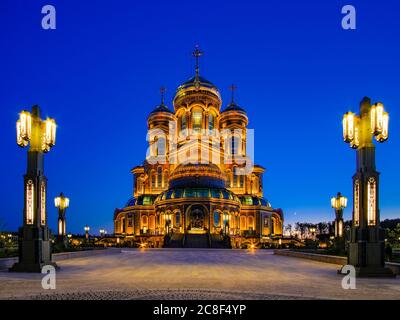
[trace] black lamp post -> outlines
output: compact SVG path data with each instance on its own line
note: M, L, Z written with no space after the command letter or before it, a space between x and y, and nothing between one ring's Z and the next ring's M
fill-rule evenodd
M44 175L44 153L47 153L55 145L56 125L54 119L41 120L40 115L40 110L38 106L33 106L31 114L27 111L22 111L16 125L17 131L17 144L22 147L26 147L30 144L28 152L27 171L24 177L24 195L23 226L19 228L19 261L13 265L10 271L23 272L41 272L43 266L48 265L57 266L51 259L50 232L47 223L47 208L46 204L47 186L47 179Z
M84 228L85 232L85 238L87 242L89 239L89 235L90 227L86 225Z
M357 152L356 163L356 172L353 178L353 223L351 228L347 235L348 247L348 264L355 267L357 276L366 277L371 277L394 276L393 272L389 268L385 267L385 230L380 227L379 196L379 174L376 170L375 161L375 146L373 142L373 136L379 142L385 142L388 138L388 128L389 118L388 113L384 111L384 107L381 103L377 103L371 106L371 102L369 98L365 97L360 104L360 115L349 112L344 115L343 122L343 131L344 141L348 143Z
M343 196L342 196L340 192L338 192L337 196L331 198L331 205L335 210L335 215L334 228L335 238L341 238L343 235L343 228L344 224L343 219L343 209L347 207L347 198Z
M54 199L55 207L58 208L58 240L66 245L68 244L68 242L66 238L66 210L69 206L69 198L65 197L62 192L61 192L59 196Z

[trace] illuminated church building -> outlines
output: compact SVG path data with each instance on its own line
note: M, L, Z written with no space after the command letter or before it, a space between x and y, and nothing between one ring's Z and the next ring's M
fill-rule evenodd
M163 96L160 105L150 112L147 120L149 148L146 159L142 165L133 168L131 172L134 177L133 196L122 209L116 209L114 215L114 233L126 244L138 244L155 247L230 247L237 248L258 245L262 242L271 242L282 236L283 214L281 209L274 209L263 196L263 178L264 168L254 164L246 152L248 118L245 110L235 103L232 95L232 101L224 109L218 87L199 75L198 60L201 53L197 48L194 53L196 60L196 75L178 87L173 102L173 112L165 105Z

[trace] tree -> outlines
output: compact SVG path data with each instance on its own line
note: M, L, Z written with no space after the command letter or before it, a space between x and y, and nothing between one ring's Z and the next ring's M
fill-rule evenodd
M317 225L317 229L319 234L325 234L329 232L328 224L325 222L319 222Z
M396 243L400 242L400 223L396 223L398 224L392 228L386 228L388 242L392 244L396 244Z
M289 233L291 237L292 233L292 226L293 225L289 224L285 227L285 231Z

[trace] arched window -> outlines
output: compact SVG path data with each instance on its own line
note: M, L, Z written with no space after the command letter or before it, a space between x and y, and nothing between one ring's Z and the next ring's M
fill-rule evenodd
M155 170L153 170L150 177L151 177L151 185L152 189L156 188L156 175L154 171Z
M175 215L175 224L178 225L180 224L180 212L177 212Z
M236 136L232 136L231 141L231 153L234 155L239 155L241 152L241 141L240 137Z
M163 168L159 167L157 169L157 187L160 188L162 187L162 169Z
M164 156L166 152L166 141L165 137L161 137L159 138L158 138L156 150L157 150L156 156Z
M153 215L152 214L149 218L149 229L154 230L155 228L155 216Z
M187 128L187 120L186 113L183 113L182 117L181 115L180 130L182 132L184 132Z
M156 222L157 226L160 226L160 222L161 218L160 220L160 215L158 212L156 215Z
M227 176L227 186L228 188L232 187L231 171L229 169L226 174Z
M258 193L259 189L259 177L257 175L253 175L253 185L252 190L253 194Z
M208 118L208 128L210 131L214 129L215 127L215 117L214 113L210 112Z
M244 173L245 173L243 169L239 172L241 173L239 177L239 183L241 188L245 187L244 186L244 181L245 177Z
M148 217L146 216L142 216L141 219L141 228L143 231L143 233L146 233L148 228Z
M153 142L153 156L158 156L158 138L159 137L155 136Z
M215 211L214 214L214 225L215 227L219 227L220 225L220 213L217 211Z
M240 216L240 229L242 230L246 230L246 217L244 216Z
M248 230L250 230L250 231L254 229L254 225L253 222L254 220L252 216L249 216L248 219Z
M271 227L271 234L273 235L275 234L276 220L273 216L272 218Z
M238 171L237 167L234 167L233 170L233 186L235 189L238 185L238 178L237 169Z
M202 111L204 111L200 108L194 108L192 111L192 124L193 132L196 133L200 133L202 128L202 119L203 115Z
M164 187L168 186L169 174L168 170L164 171L164 180L163 187Z

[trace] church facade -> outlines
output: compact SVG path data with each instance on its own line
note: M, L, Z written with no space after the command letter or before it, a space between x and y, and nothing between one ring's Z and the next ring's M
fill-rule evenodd
M224 109L218 88L209 81L199 75L198 60L201 53L197 48L194 53L197 62L195 75L178 87L173 102L172 110L165 105L163 96L160 105L150 112L147 122L149 146L145 162L131 170L134 180L132 197L123 208L115 209L114 216L114 232L121 242L133 245L160 247L166 246L179 247L225 247L242 248L259 246L263 242L274 242L282 236L283 220L283 213L281 209L274 209L264 197L263 186L264 167L255 164L247 154L248 118L245 109L235 104L232 93L232 100Z

